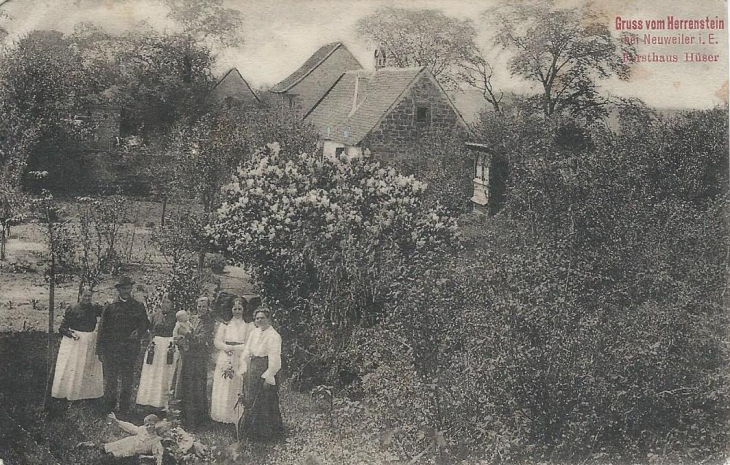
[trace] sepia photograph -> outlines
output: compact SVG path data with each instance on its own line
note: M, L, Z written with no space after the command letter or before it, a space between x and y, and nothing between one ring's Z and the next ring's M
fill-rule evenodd
M727 1L633 0L0 0L0 465L399 464L447 465L538 464L730 464L730 221L729 46Z

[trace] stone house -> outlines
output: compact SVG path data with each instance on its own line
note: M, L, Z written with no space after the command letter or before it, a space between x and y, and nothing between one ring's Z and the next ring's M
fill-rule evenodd
M323 139L324 155L332 157L344 153L350 156L359 156L368 151L381 156L392 156L405 150L422 135L432 130L467 131L467 124L447 94L428 69L422 67L406 68L380 67L387 64L386 59L379 60L376 51L376 71L371 73L361 70L344 72L305 117L304 121L313 124Z
M260 103L260 99L240 73L238 69L234 67L229 70L216 84L210 92L209 97L210 101L217 106L241 106L245 108L256 108Z
M351 70L363 69L359 62L341 42L334 42L321 47L299 68L293 73L270 89L271 93L276 97L276 105L284 112L292 112L300 118L309 113L313 107L344 73Z

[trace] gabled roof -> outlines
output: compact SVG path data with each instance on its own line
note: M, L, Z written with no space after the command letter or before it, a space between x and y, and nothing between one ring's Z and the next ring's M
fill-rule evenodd
M232 67L221 79L219 79L215 86L211 89L211 93L214 93L219 86L231 75L231 78L238 80L243 83L250 93L253 95L257 102L261 102L259 98L244 78L236 67Z
M339 42L333 42L320 47L302 66L293 73L270 89L270 92L279 93L287 92L290 89L318 67L331 55L339 48L345 46Z
M389 114L415 82L421 77L431 78L438 87L437 82L426 68L418 67L416 68L383 68L368 76L362 71L349 71L343 74L330 90L305 117L305 121L313 123L322 136L330 140L350 145L358 144ZM462 124L466 125L458 110L454 107L445 91L444 96L449 102ZM363 99L357 100L358 86L366 85Z
M494 112L493 106L485 100L481 90L473 88L465 88L449 93L449 96L454 104L458 109L467 123L471 125L479 122L482 112ZM504 109L513 107L518 97L515 93L508 92L499 93L497 97L501 99L500 104Z

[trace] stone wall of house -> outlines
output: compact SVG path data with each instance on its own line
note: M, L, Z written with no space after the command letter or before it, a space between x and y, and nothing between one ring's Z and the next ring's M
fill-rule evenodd
M401 153L428 131L434 130L461 131L465 129L459 122L458 116L439 86L428 77L424 75L414 84L408 93L400 102L363 141L362 147L370 150L375 156L388 157ZM425 123L417 121L417 112L419 107L424 107L428 109L428 117Z

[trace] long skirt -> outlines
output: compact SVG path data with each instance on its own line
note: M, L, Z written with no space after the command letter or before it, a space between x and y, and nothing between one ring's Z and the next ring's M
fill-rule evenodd
M171 363L168 363L168 350L172 342L174 346L173 337L165 337L157 336L153 338L154 346L154 352L153 359L151 364L147 363L150 347L145 353L142 366L141 375L136 402L137 404L150 406L158 408L162 408L166 406L169 394L172 388L172 384L176 366L179 355L176 348Z
M276 385L268 385L261 376L268 369L268 357L252 357L248 370L244 378L244 414L239 425L240 438L258 441L268 441L280 438L284 431L283 423L280 411L278 394L279 384L278 375L276 379Z
M239 374L240 366L240 353L236 352L231 356L227 355L225 351L219 351L214 375L211 398L211 404L210 415L213 420L219 422L236 424L242 413L241 409L242 407L238 402L238 397L242 390L242 378ZM231 375L223 376L227 369L230 372L231 366L233 371Z
M209 355L207 351L203 351L198 348L191 348L181 354L181 363L178 370L175 396L180 400L181 416L183 423L189 426L194 426L208 418L207 369Z
M103 375L102 364L95 354L96 338L96 332L85 332L73 330L80 339L76 340L63 336L58 354L52 390L52 397L71 400L92 399L102 397L104 392L103 385Z

